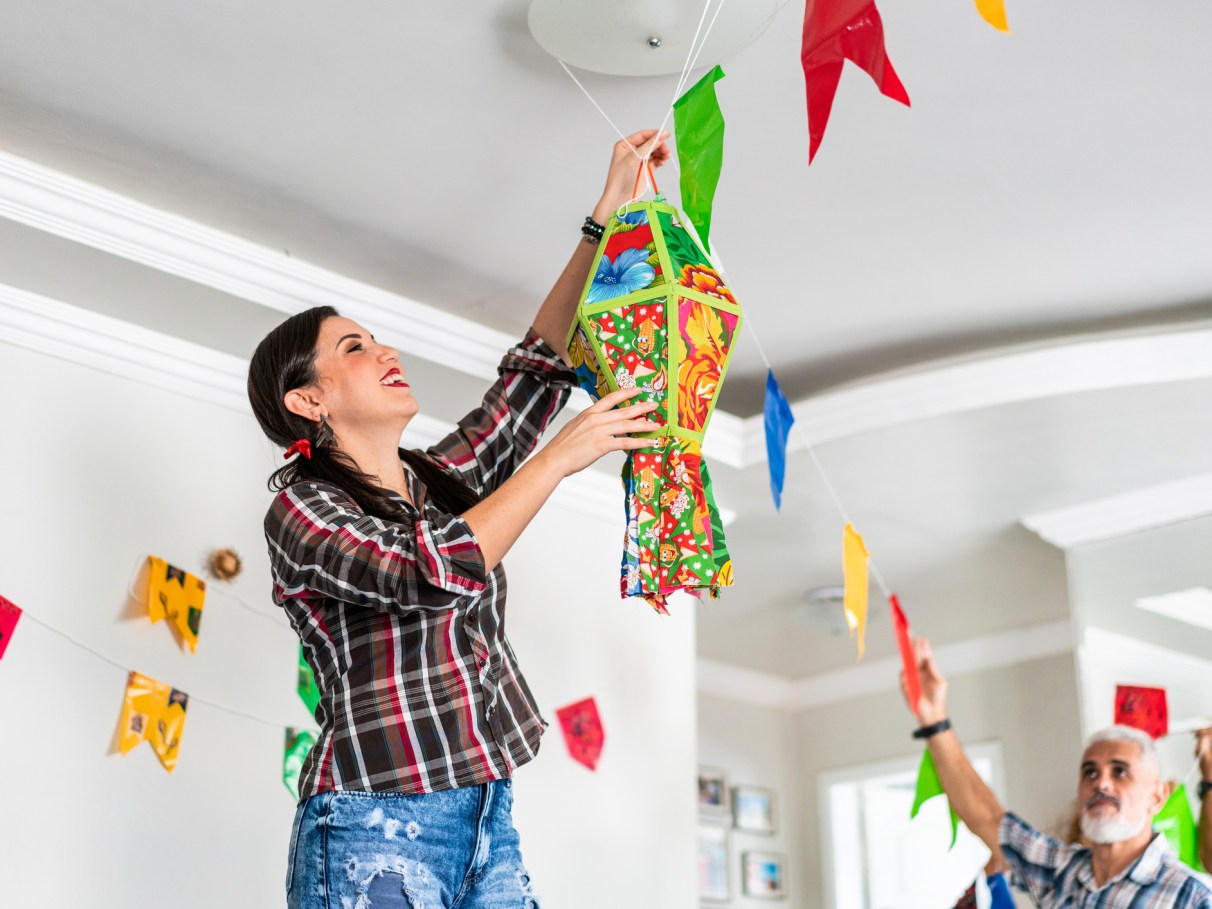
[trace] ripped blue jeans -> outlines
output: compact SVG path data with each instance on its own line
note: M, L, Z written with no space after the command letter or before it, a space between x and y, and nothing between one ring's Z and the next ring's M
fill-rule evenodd
M519 838L511 820L512 786L508 779L482 785L434 793L413 795L354 792L325 792L306 799L298 807L293 825L286 885L288 909L538 909L539 905L521 860Z

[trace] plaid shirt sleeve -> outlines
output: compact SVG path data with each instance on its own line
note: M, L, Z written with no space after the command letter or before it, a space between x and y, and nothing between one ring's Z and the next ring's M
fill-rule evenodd
M1002 819L999 829L1000 842L1005 859L1010 867L1015 884L1025 890L1038 900L1043 900L1056 891L1061 871L1066 868L1079 847L1062 842L1039 832L1012 813L1007 812Z
M486 588L486 573L483 555L469 525L460 518L428 511L398 524L367 515L343 492L330 484L311 482L292 485L277 496L266 517L265 528L276 575L286 599L312 589L331 599L388 612L414 608L449 609L452 604L452 595L478 594Z
M506 481L534 450L545 428L566 402L576 375L531 328L521 343L508 351L499 365L499 378L485 395L480 406L462 419L454 432L428 450L428 454L444 467L455 472L483 498Z

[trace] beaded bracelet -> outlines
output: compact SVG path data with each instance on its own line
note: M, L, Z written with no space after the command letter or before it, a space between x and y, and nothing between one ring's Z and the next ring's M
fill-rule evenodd
M600 242L605 230L605 226L596 222L591 216L587 216L581 228L581 232L588 242L596 243Z

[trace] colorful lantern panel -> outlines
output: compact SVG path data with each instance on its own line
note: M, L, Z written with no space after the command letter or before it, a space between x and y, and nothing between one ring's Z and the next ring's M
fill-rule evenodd
M622 596L641 596L662 613L668 594L678 590L717 592L720 586L731 585L731 565L700 445L713 412L741 322L741 308L676 209L660 201L630 203L608 223L569 338L569 350L581 385L595 398L621 388L642 388L636 400L655 401L659 407L649 417L660 429L646 435L654 444L630 454L623 469L628 527L622 566Z

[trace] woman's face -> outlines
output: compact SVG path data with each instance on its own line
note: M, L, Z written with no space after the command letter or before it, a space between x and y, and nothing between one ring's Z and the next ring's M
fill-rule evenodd
M420 407L405 380L397 350L376 342L368 330L351 320L341 317L329 317L322 323L317 341L315 364L318 377L311 391L340 441L343 433L363 434L397 426L401 432Z

